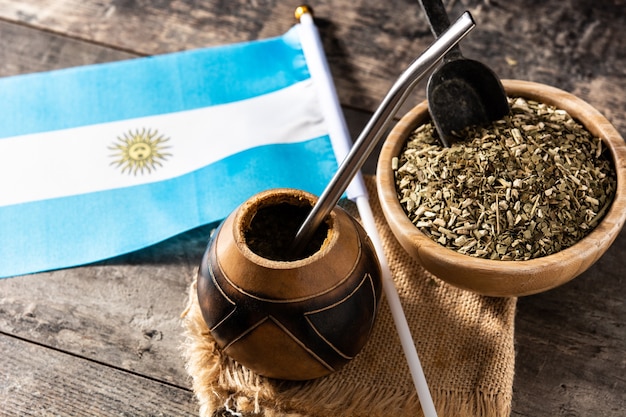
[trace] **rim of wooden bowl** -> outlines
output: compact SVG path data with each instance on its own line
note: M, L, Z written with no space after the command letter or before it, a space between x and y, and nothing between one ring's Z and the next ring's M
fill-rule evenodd
M238 210L232 224L235 242L244 257L254 263L269 269L280 270L291 270L304 267L319 261L337 244L341 222L337 220L338 208L334 209L325 221L329 230L328 235L320 248L310 255L291 260L276 260L263 257L252 250L247 243L245 234L254 216L259 209L284 203L296 206L311 207L317 202L317 197L307 191L289 188L276 188L262 191L254 195L244 202Z
M438 244L419 231L409 220L398 201L391 160L398 155L408 136L417 126L430 118L426 100L409 111L393 128L384 142L378 161L376 179L379 198L387 223L403 248L427 270L444 281L461 288L491 296L519 296L539 293L564 284L582 273L600 258L617 237L626 219L626 145L619 133L605 117L591 105L574 95L554 87L534 82L515 80L501 80L508 96L517 96L556 106L566 111L596 136L601 138L611 153L617 176L617 185L614 200L602 221L584 238L572 246L554 254L525 261L508 261L490 260L464 255Z

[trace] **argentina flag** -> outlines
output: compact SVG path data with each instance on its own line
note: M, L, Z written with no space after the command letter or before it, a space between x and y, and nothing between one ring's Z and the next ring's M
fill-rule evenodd
M297 25L282 36L269 39L110 63L0 78L0 278L86 264L143 248L193 228L221 220L248 197L265 189L280 187L299 188L319 195L338 167L331 141L327 121L319 102L319 88L309 72Z

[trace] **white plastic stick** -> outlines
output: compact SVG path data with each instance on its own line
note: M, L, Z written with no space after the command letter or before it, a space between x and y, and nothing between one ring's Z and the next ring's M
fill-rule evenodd
M374 246L378 256L382 272L382 282L383 288L392 316L409 368L420 402L425 417L436 417L437 414L422 366L416 350L409 326L404 313L399 295L391 274L384 252L381 240L376 227L374 217L367 197L358 197L356 202L364 229L366 230Z
M381 266L383 291L388 302L394 323L399 336L402 348L407 361L423 412L425 417L438 417L427 383L401 303L399 295L394 283L384 252L369 202L368 194L364 184L362 175L359 171L354 178L347 190L348 197L356 202L361 218L362 223L374 246ZM322 88L318 89L322 108L327 119L331 141L335 150L337 161L342 161L348 153L352 144L323 49L319 35L311 14L307 11L299 15L300 39L312 79Z
M319 33L315 24L311 13L307 12L299 16L300 25L298 25L303 52L312 78L318 87L317 92L328 128L336 159L338 163L342 162L348 154L352 146L352 142L336 92ZM367 196L367 191L361 173L354 177L346 191L347 197L353 200L360 196Z

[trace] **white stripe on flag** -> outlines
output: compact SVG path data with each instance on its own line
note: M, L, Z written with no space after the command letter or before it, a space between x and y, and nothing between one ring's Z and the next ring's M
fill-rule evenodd
M13 178L16 180L0 182L0 207L15 204L151 183L180 176L252 147L270 144L296 143L325 135L327 131L311 78L275 92L234 103L172 113L14 137L0 140L0 178ZM145 147L143 155L125 155L123 151L132 151L132 145ZM29 155L25 158L16 158L15 155Z

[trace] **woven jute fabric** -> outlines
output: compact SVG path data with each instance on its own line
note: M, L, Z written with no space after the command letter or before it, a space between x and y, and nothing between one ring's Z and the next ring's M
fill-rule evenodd
M489 417L510 416L514 370L514 320L516 299L485 297L450 286L427 272L402 249L385 222L377 197L373 178L366 178L372 207L387 258L431 393L439 416L470 417L484 416ZM304 382L277 381L259 376L238 364L220 351L201 316L194 283L189 290L189 303L182 317L186 338L183 349L187 370L191 377L202 417L212 417L225 410L233 410L245 415L322 417L327 416L419 416L423 415L388 305L384 297L371 338L359 355L338 372L316 380ZM352 205L347 203L346 208L357 216Z

